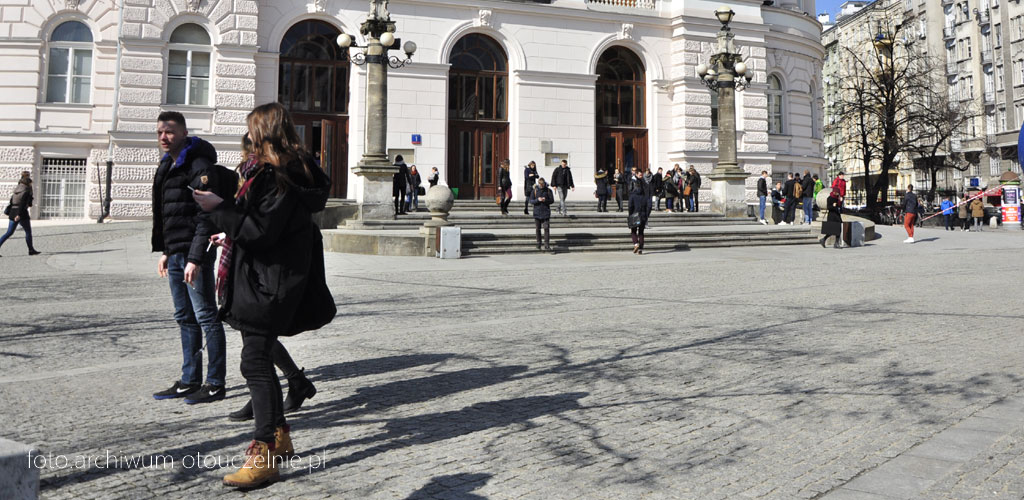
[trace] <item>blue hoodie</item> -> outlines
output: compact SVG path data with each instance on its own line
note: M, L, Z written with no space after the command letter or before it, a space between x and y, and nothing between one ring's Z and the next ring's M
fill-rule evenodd
M949 200L942 200L941 207L943 215L952 215L953 213L954 204Z

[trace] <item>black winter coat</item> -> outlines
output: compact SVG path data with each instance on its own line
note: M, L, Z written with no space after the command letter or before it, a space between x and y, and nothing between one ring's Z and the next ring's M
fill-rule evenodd
M504 168L500 168L499 171L498 181L498 185L501 190L508 190L512 188L512 183L509 170Z
M652 184L653 192L655 196L661 196L663 192L663 183L664 185L662 174L658 173L654 173L652 180Z
M768 187L767 182L764 177L760 177L757 182L757 196L768 196Z
M639 179L635 178L631 178L629 197L629 213L639 212L641 217L642 225L645 228L648 222L648 217L651 210L651 189L648 183L642 178Z
M224 303L220 310L219 317L238 331L254 334L288 336L319 328L329 323L336 314L335 302L326 284L322 236L310 215L325 208L330 186L329 179L310 157L305 159L314 177L312 182L300 176L284 193L278 193L274 167L268 164L256 171L251 186L242 198L235 200L226 200L211 213L212 219L233 241L231 275Z
M555 168L552 175L551 186L557 188L571 189L575 187L571 171L569 167L562 167L560 166Z
M189 186L196 189L213 191L223 198L231 197L234 193L225 193L214 185L218 176L211 169L216 168L217 154L215 149L209 142L197 137L190 137L184 150L175 159L165 153L157 169L154 180L152 196L153 227L151 238L152 251L168 255L186 253L188 262L199 264L205 259L212 259L215 253L206 251L210 235L218 232L210 220L210 215L202 211L194 200Z
M407 186L409 179L409 170L407 164L403 162L394 164L399 169L393 176L393 196L407 193Z
M540 220L545 220L550 219L551 212L550 207L554 200L553 193L550 187L546 187L535 186L531 192L530 199L530 203L534 206L534 210L533 214L535 219ZM540 201L540 198L544 198L544 201Z
M535 185L539 176L538 171L536 167L532 168L527 165L524 169L524 183L527 194L531 188Z
M10 207L9 220L14 221L16 216L22 219L29 218L29 209L32 205L34 200L33 191L31 183L18 182L10 199Z
M815 183L813 179L810 175L805 175L801 182L802 192L802 198L813 198L814 188Z
M841 215L839 199L834 196L829 196L827 200L827 215L826 222L843 222Z
M596 192L598 196L604 196L608 195L609 191L609 181L607 172L602 171L595 175Z

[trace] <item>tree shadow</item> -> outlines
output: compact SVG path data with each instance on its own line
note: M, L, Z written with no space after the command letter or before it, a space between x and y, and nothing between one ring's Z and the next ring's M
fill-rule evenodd
M405 500L433 500L437 498L456 500L488 500L483 496L471 492L485 485L493 476L489 474L477 473L462 473L435 477L427 484L409 495Z
M440 354L417 354L399 355L350 361L328 365L320 366L306 370L305 374L311 381L320 381L339 380L399 371L419 366L437 364L461 357L460 355L448 353Z

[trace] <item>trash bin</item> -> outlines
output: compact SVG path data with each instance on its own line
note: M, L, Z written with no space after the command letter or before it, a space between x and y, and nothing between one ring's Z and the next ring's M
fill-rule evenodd
M457 226L446 226L440 228L438 235L439 241L437 254L439 258L446 259L459 259L461 256L461 228Z
M459 192L459 188L457 187L452 187L451 190L455 199L458 199Z

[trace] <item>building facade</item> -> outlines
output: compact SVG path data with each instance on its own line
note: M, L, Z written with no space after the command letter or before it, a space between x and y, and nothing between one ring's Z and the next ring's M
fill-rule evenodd
M350 172L363 152L365 73L334 41L341 32L352 35L358 45L366 41L358 29L370 6L366 0L0 0L0 95L0 195L7 197L22 170L32 171L37 181L36 217L85 218L98 216L107 160L113 161L112 218L141 218L150 215L151 183L160 154L155 142L155 119L164 109L183 112L192 135L202 136L218 147L221 165L233 166L240 160L239 143L249 109L276 100L291 109L301 136L332 179L332 197L354 198L359 179ZM595 170L692 165L706 175L717 161L716 99L697 77L694 67L712 55L719 24L712 13L721 3L703 0L452 0L392 0L388 5L401 42L412 40L420 47L409 66L389 72L388 149L426 173L437 166L443 183L459 189L459 198L493 198L501 159L511 159L513 182L522 186L522 165L535 160L546 178L562 158L573 167L576 189L570 199L593 199ZM736 15L731 27L754 75L753 85L737 96L739 162L750 173L806 170L825 173L821 142L820 77L823 54L813 0L782 0L768 6L761 0L730 0ZM757 175L750 176L747 195L752 199ZM709 181L699 195L710 200Z

